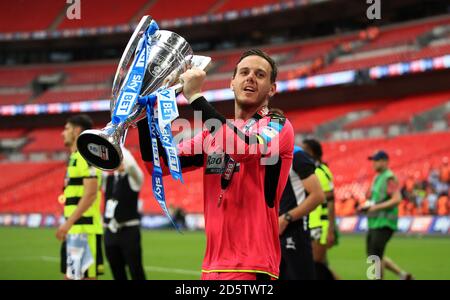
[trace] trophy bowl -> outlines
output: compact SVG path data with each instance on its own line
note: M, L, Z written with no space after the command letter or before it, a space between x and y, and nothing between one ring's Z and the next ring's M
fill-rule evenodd
M132 72L132 67L128 66L132 57L138 60L144 55L138 57L135 51L143 41L142 39L153 22L150 16L144 16L136 28L126 47L118 66L112 88L112 98L110 106L111 112L111 121L102 130L95 129L83 131L78 138L77 142L78 152L92 165L103 170L113 170L119 167L123 157L120 145L124 145L128 128L146 116L146 108L138 103L136 98L133 103L127 99L124 90ZM178 83L180 75L193 65L193 50L184 38L173 32L158 29L150 36L146 50L146 65L141 87L137 96L144 96L149 95L161 88L167 88L176 85L179 93L180 88ZM195 61L204 69L212 59L208 57L196 57ZM119 118L119 113L126 117Z

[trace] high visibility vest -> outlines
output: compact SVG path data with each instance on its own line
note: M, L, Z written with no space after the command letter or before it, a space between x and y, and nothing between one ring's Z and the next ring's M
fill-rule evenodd
M88 164L78 151L71 154L68 164L65 180L64 194L65 198L64 212L64 216L66 219L72 215L84 193L84 189L83 180L87 178L97 178L97 195L94 202L74 224L69 231L69 234L87 233L92 234L103 234L103 229L100 209L101 193L100 189L101 185L101 171Z
M325 198L325 201L318 206L310 213L309 218L309 227L312 228L320 227L322 223L328 223L328 206ZM325 193L330 192L334 190L333 181L333 176L329 168L324 164L322 164L316 168L315 173L321 185L322 189Z
M368 214L368 228L373 229L387 227L391 228L393 230L397 230L398 212L398 205L392 207L374 212ZM371 200L378 204L379 203L389 200L392 195L388 195L387 190L388 186L387 184L389 179L396 179L392 171L388 169L381 173L376 176L372 184L371 193Z

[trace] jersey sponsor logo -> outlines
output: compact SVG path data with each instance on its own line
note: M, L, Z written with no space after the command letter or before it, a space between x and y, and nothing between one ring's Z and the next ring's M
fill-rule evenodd
M224 160L225 156L222 152L222 154L213 153L213 154L208 155L206 167L205 172L205 174L222 174L224 170L225 166L225 162Z

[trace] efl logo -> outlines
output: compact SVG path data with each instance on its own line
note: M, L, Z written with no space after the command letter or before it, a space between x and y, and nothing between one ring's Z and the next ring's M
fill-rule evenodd
M366 4L370 4L366 12L366 15L369 20L373 20L375 19L380 20L381 18L381 0L367 0Z
M81 0L66 0L66 4L70 4L67 8L66 12L66 16L69 20L73 20L75 19L80 20L81 18Z

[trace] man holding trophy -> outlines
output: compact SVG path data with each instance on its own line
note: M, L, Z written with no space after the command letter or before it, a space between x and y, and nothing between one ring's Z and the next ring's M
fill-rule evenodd
M277 71L274 61L260 50L251 50L244 53L236 66L231 85L235 95L235 122L228 121L210 105L200 92L206 73L198 69L191 69L180 76L183 86L183 93L193 109L201 112L206 125L210 120L215 120L214 129L206 129L192 139L177 145L182 169L204 168L204 210L207 241L206 253L202 268L202 279L224 280L249 280L279 278L280 250L278 228L278 217L279 201L287 180L288 173L292 162L293 144L293 130L289 121L278 115L268 113L269 99L275 94L276 88L275 82ZM147 128L144 122L138 122L142 158L146 161L153 161ZM195 147L200 144L204 146L200 153L195 152ZM276 161L263 161L270 156ZM222 165L218 166L216 161L223 161Z
M249 280L278 278L281 255L278 228L278 214L280 198L286 184L292 160L294 137L291 123L282 116L270 113L268 107L270 98L276 93L277 68L273 59L260 50L251 50L244 53L236 66L230 86L235 96L235 121L227 120L210 105L201 93L206 74L204 70L211 59L192 55L192 51L186 41L174 33L160 30L144 16L133 35L121 60L113 88L112 121L102 130L84 132L78 140L79 151L90 162L100 168L107 170L117 168L122 158L120 148L129 124L138 123L141 154L152 177L153 194L167 215L162 177L170 173L174 179L182 180L181 172L203 167L204 173L204 210L207 245L202 268L202 279L230 279ZM178 115L175 96L181 89L193 110L201 112L206 128L193 138L174 145L170 124ZM135 57L126 75L123 71L135 49Z

